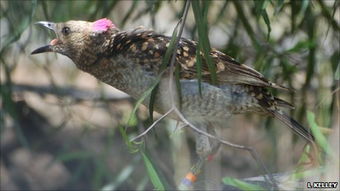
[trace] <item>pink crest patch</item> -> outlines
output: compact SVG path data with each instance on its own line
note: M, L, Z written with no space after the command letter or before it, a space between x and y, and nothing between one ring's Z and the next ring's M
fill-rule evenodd
M104 18L98 20L94 22L93 21L92 29L97 32L104 32L108 30L109 28L114 27L116 26L112 23L112 21L111 20Z

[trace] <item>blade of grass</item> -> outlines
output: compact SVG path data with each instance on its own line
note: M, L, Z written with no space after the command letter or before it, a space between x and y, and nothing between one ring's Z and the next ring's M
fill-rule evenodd
M200 53L200 49L201 48L197 48L196 51L196 69L197 73L198 85L200 96L202 96L202 83L201 85L202 79L202 69L201 71L202 65L202 58ZM200 43L199 42L199 47L200 47Z
M158 84L160 80L159 77L154 84L142 94L142 95L137 101L129 117L129 119L127 123L127 124L131 124L133 119L134 119L137 110L146 98L151 95L151 93L155 88Z
M136 8L136 7L139 2L138 0L134 0L131 5L127 13L123 19L121 23L121 25L122 29L125 25L128 19L129 19Z
M152 163L145 153L141 151L141 154L143 158L144 164L147 170L148 175L152 183L156 190L165 190L164 184L162 182L157 172Z
M216 68L212 61L212 59L210 55L211 48L208 36L208 31L207 14L209 7L209 1L203 1L204 4L203 4L201 8L200 1L193 1L192 3L192 7L194 14L195 20L198 30L198 34L199 40L198 38L199 45L199 49L204 53L204 57L209 70L212 83L213 84L217 84L217 81ZM197 66L197 71L201 71L202 70L201 66ZM201 77L201 76L198 76L198 80L200 83Z
M264 21L267 26L267 40L268 40L270 39L271 27L269 18L266 10L263 10L261 14Z
M261 15L264 21L267 26L267 40L269 40L271 29L270 22L267 11L266 12L266 8L269 3L269 1L267 0L261 0L259 1L255 1L255 9L257 16L257 18Z
M304 84L302 88L302 92L304 97L307 96L307 90L310 85L310 84L315 72L316 58L316 53L315 55L318 46L316 45L314 46L309 48L308 61L306 72L306 76ZM308 18L307 16L306 21L308 31L307 32L309 41L315 41L315 38L316 28L314 27L317 21L315 16L313 12L312 11L311 7L308 7L306 14L308 14ZM298 118L300 121L304 115L305 117L306 105L306 101L304 98L302 105L302 106L299 112Z
M102 13L102 17L105 17L109 16L110 12L114 9L118 2L118 0L113 0L112 2L111 0L109 5L104 7L104 9Z
M129 152L134 153L138 151L140 149L132 142L131 142L126 132L126 128L122 127L124 126L119 126L119 130L126 145L128 146Z
M142 191L147 190L145 188L148 182L148 177L146 176L137 184L136 189L136 191Z
M340 80L340 64L339 64L336 69L336 70L334 74L334 79L336 80Z
M22 130L19 123L17 122L20 120L18 116L18 112L16 106L16 104L12 97L12 81L10 68L3 58L0 52L0 61L3 66L5 79L4 78L5 83L1 84L0 90L0 94L2 98L3 107L4 113L8 113L11 118L13 119L14 123L14 129L17 137L20 143L21 144L25 147L29 149L30 149L30 147L29 143ZM1 123L5 124L4 116L1 112ZM4 125L0 127L0 132L2 132L5 126L6 125Z
M182 105L182 94L180 81L180 77L181 65L179 64L174 67L176 67L175 70L175 74L176 86L178 94L179 100L179 107L181 108L179 108L181 111Z
M297 1L292 0L290 1L291 15L291 33L295 32L296 28L296 20L298 13L299 6L299 2Z
M267 190L258 185L248 183L244 181L238 179L226 177L222 179L223 183L227 185L230 185L237 188L241 190L249 191L250 190L256 191L265 190Z
M256 38L255 39L255 34L249 22L248 23L248 18L245 16L243 8L239 1L235 0L233 2L237 12L238 16L240 19L248 35L252 41L253 44L256 49L258 50L260 49L260 45Z
M175 27L175 28L173 31L171 39L168 47L164 57L162 60L162 63L160 67L160 72L163 73L169 64L170 60L170 57L173 52L175 47L175 43L177 39L177 33L179 25L181 21L179 21ZM157 84L151 93L149 105L149 122L152 123L153 121L153 115L154 107L155 97L158 91L159 86Z
M37 5L37 1L33 0L30 4L27 2L12 1L8 1L8 11L4 12L6 13L5 17L9 26L9 31L7 35L1 36L2 40L2 42L0 48L0 55L3 55L3 52L13 43L20 39L22 33L25 31L32 21L34 15L36 10Z
M223 5L219 11L219 12L216 17L214 23L213 21L213 25L216 25L222 18L223 20L223 15L224 15L226 11L225 11L228 6L228 5L230 1L225 1Z
M301 50L313 48L316 44L315 41L308 40L306 41L302 41L298 42L295 46L285 51L288 53L293 53L301 51Z
M322 133L319 127L315 121L315 116L313 112L309 111L307 111L307 120L309 124L311 127L312 132L318 144L327 154L332 155L332 153L329 145L326 138Z
M106 163L105 163L103 158L101 157L95 157L93 161L95 167L94 169L94 173L92 179L91 178L92 183L92 187L96 190L98 190L103 183L103 181L105 173L106 167Z
M322 11L321 12L324 17L325 17L327 22L329 22L329 24L335 29L333 30L340 31L340 28L337 22L332 16L332 15L329 10L327 6L325 5L324 1L320 0L318 0L318 2L320 6Z
M327 173L326 169L323 167L319 168L317 168L309 170L303 171L297 171L292 174L291 175L289 178L295 180L299 180L314 176L318 176L322 173Z
M124 182L128 180L128 179L134 171L136 167L136 162L140 160L139 156L137 161L136 158L137 160L136 156L130 165L130 163L126 166L124 166L120 172L119 172L117 176L115 176L115 180L112 182L106 185L101 188L101 191L111 191L115 190Z
M79 151L75 152L72 152L62 153L58 155L55 159L57 161L61 161L65 162L70 161L77 159L81 159L82 160L90 158L93 156L93 153L88 151Z

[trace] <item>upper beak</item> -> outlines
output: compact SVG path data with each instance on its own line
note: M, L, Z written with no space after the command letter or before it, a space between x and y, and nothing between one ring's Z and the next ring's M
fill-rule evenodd
M53 52L53 46L51 45L48 45L38 48L31 53L31 54L35 54L47 52ZM55 31L56 27L56 24L51 22L44 21L40 21L40 22L35 23L43 26L54 31Z
M38 24L50 29L54 31L55 31L56 24L51 22L43 21L41 21L34 24Z

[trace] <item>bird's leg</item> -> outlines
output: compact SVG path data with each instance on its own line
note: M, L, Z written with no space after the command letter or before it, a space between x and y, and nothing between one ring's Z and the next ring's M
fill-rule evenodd
M212 160L213 156L218 150L219 146L220 148L220 143L216 140L214 140L202 134L198 133L197 132L195 136L196 146L196 152L198 156L198 160L197 161L191 168L189 172L182 181L181 184L180 188L185 188L192 187L192 184L196 181L197 177L200 173L205 161L208 160L208 161ZM214 136L216 135L215 129L211 126L211 127L205 125L203 126L198 126L200 129Z
M206 160L210 161L211 160L212 160L214 156L220 147L221 143L217 140L210 138L209 137L210 151L207 153L205 153L206 157ZM216 136L216 129L212 126L210 126L207 130L208 133L214 136Z

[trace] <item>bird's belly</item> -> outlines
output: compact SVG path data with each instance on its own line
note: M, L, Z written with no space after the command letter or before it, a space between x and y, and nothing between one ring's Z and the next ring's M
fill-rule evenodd
M230 92L230 88L226 88L222 89L203 82L201 84L202 90L202 94L200 94L198 85L197 80L180 80L181 88L181 96L178 96L178 91L176 87L175 82L172 83L172 88L170 88L168 79L162 79L159 86L154 105L155 110L160 113L165 113L172 108L174 104L182 113L186 118L192 121L196 121L200 120L207 121L214 121L222 119L225 119L231 115L231 111L229 109L232 104L232 95ZM146 83L140 83L144 80L136 81L135 87L131 87L132 90L126 92L136 99L139 99L152 85L156 80L152 80L152 82ZM143 103L147 106L149 106L150 96L148 96ZM148 83L148 87L144 85ZM176 118L175 115L171 117Z
M181 110L186 117L191 118L198 120L200 119L209 120L217 120L223 118L229 117L231 115L231 111L228 108L230 107L232 100L231 94L228 91L228 89L221 89L215 86L205 83L201 83L201 94L200 94L197 80L181 80Z
M232 85L221 88L209 84L204 82L201 82L202 94L200 94L197 80L180 80L181 88L181 96L178 97L175 80L172 84L172 88L169 88L169 78L163 78L160 82L154 105L155 111L160 113L164 113L171 109L173 104L173 102L186 118L195 121L201 120L206 121L214 121L227 118L233 113L232 109L235 105L232 90ZM106 77L102 75L96 77L110 85L125 92L137 100L141 98L145 92L151 88L157 81L155 76L148 74L136 67L134 68L127 68L121 71L113 79L112 75ZM149 94L143 102L144 105L149 106L150 96ZM172 115L173 119L177 116ZM115 73L119 71L111 71Z

